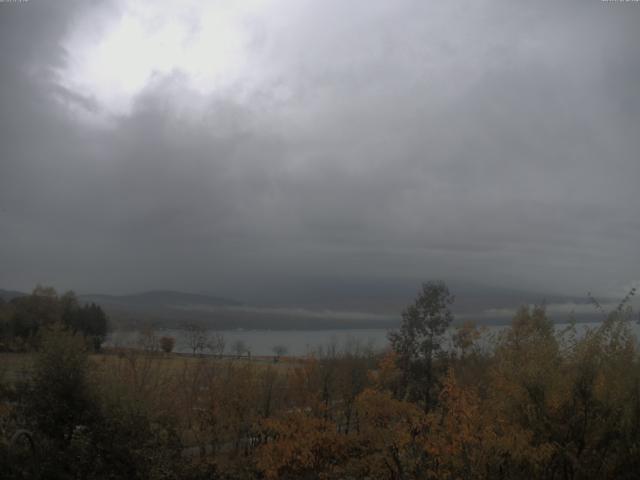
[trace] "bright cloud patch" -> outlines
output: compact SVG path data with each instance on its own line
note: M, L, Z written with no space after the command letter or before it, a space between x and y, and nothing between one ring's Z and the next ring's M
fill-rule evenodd
M95 100L105 113L119 115L128 113L136 96L155 81L160 81L170 75L179 75L185 82L185 86L200 94L207 94L236 82L247 68L248 58L247 48L251 40L250 20L260 13L262 2L167 2L146 1L142 2L122 2L119 15L105 24L101 22L104 17L95 13L79 20L70 32L63 45L68 55L68 63L59 73L59 80L62 86L73 93Z

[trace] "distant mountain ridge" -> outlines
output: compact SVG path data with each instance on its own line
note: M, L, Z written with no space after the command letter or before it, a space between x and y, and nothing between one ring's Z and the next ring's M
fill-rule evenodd
M100 303L114 303L126 305L153 307L180 306L186 306L197 305L222 307L241 306L242 302L232 299L202 294L187 293L183 292L168 290L154 290L139 293L120 295L92 294L78 295L82 301Z
M272 304L255 301L241 302L232 298L170 290L153 290L130 294L83 294L78 296L81 303L95 303L101 306L117 328L134 328L150 324L164 328L174 328L188 322L194 322L218 329L324 329L347 328L395 328L399 323L402 310L413 301L416 285L362 285L343 282L335 287L320 284L304 286L281 285L280 302ZM548 311L553 322L566 322L574 308L582 309L574 316L579 322L600 320L597 312L586 311L581 307L589 304L588 298L551 294L547 295L510 289L483 286L454 284L451 290L457 296L453 308L457 321L473 320L479 324L494 325L509 323L517 308L522 305L542 303L554 307ZM23 292L0 289L0 298L6 301L29 294Z
M22 292L10 290L6 290L0 289L0 298L5 301L9 301L13 299L14 298L20 297L28 295L28 294Z

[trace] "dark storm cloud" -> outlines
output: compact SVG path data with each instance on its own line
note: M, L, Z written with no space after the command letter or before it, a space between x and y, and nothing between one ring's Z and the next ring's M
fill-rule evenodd
M559 292L608 291L638 279L640 228L638 205L640 106L636 90L640 77L637 28L640 6L590 2L472 2L278 2L280 24L259 17L252 20L251 56L260 81L245 81L208 94L194 92L180 71L154 79L133 99L130 112L112 114L100 100L59 81L71 54L60 46L68 34L94 7L72 3L31 1L26 4L0 4L1 40L0 107L1 111L0 218L2 236L0 284L24 289L39 281L82 290L125 291L159 287L214 291L247 299L268 300L268 293L315 278L420 279L438 277ZM116 5L103 8L102 17L120 15Z

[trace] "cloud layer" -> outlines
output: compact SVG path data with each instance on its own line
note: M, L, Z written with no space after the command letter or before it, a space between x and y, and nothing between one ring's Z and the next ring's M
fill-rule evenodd
M0 285L24 289L39 281L86 291L122 292L153 287L215 292L248 300L268 301L276 292L326 279L398 279L399 283L436 278L575 294L590 290L608 293L640 277L638 194L640 138L640 58L637 54L640 5L599 2L495 2L279 1L250 4L235 11L222 1L218 12L232 32L193 45L212 45L211 79L180 63L150 72L130 88L119 88L119 69L99 85L85 65L111 31L128 19L143 18L149 31L159 24L157 2L132 10L123 1L97 7L78 2L31 2L0 5L0 230ZM182 43L203 36L196 3L184 8ZM220 62L226 40L236 57Z

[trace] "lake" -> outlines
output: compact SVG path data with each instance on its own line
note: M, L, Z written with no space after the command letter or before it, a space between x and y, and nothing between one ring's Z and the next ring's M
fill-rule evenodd
M215 332L209 332L210 337L215 333L221 333L224 337L226 347L225 354L231 354L233 344L238 341L244 342L251 354L261 356L273 355L273 346L285 346L288 355L303 356L317 351L321 348L335 347L339 351L357 346L381 350L387 346L387 329L337 329L335 330L226 330ZM133 347L137 345L139 337L139 332L117 331L109 335L106 342L106 346L114 346ZM156 336L170 336L176 338L176 344L174 351L180 353L191 353L186 331L176 329L168 329L155 331Z
M235 342L242 340L252 355L264 356L273 355L273 347L278 345L286 347L288 355L301 356L316 352L320 349L334 348L338 353L346 349L363 348L369 348L379 351L384 349L388 346L387 329L336 329L332 330L225 330L217 332L208 332L209 337L218 332L224 336L226 347L225 354L232 354L232 347ZM136 347L140 333L128 331L117 331L110 334L105 343L108 346ZM185 330L176 329L156 330L155 336L170 336L176 339L175 352L184 353L191 353ZM506 326L487 326L484 336L486 342L504 328ZM598 323L584 323L576 325L578 332L583 332L587 329L596 327ZM636 322L632 322L631 327L636 335L640 335L640 327ZM568 324L558 323L555 328L560 329L565 328ZM450 341L445 339L445 348Z

